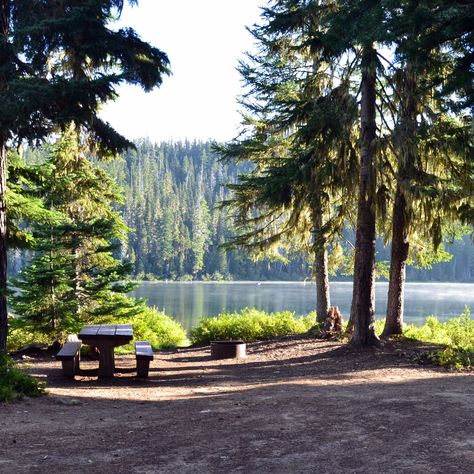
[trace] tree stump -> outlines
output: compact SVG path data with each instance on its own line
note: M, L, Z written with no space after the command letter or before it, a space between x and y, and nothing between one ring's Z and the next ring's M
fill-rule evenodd
M342 335L342 331L343 319L338 307L334 306L329 308L327 317L326 318L322 329L318 337L322 339L331 339L339 337Z

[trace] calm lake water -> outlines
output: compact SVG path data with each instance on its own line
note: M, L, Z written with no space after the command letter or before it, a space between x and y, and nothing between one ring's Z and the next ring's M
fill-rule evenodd
M304 315L315 309L316 291L314 283L292 282L235 282L223 283L201 282L184 283L178 282L144 282L132 293L133 296L146 298L149 305L160 309L180 322L188 331L195 327L200 319L205 316L213 316L223 312L234 312L246 307L253 307L267 311L292 310L298 315ZM421 325L428 315L435 315L443 321L459 315L467 304L474 311L474 284L430 283L407 283L405 293L405 321ZM337 282L331 284L331 304L340 308L344 318L348 318L352 295L352 282ZM376 283L376 314L378 318L384 317L386 307L388 282Z

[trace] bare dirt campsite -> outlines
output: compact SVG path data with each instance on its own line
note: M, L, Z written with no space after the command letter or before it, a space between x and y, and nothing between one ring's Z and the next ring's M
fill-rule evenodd
M117 356L117 367L124 369L111 380L98 380L93 372L97 361L81 361L82 373L74 381L64 378L58 361L44 356L25 360L21 363L29 372L47 382L47 396L1 406L0 473L62 473L89 472L112 473L391 473L474 473L474 372L458 372L417 364L410 355L419 353L420 347L387 346L380 350L354 351L338 343L291 337L276 341L248 344L246 359L211 360L209 347L157 352L151 366L149 379L140 381L133 376L134 356Z

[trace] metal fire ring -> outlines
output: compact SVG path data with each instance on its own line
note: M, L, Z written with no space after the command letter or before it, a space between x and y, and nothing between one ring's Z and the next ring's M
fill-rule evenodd
M228 340L226 341L211 341L211 357L214 359L239 358L246 358L246 342L239 340Z

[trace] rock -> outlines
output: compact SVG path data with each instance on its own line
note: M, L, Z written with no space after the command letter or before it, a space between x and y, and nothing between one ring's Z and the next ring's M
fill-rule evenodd
M81 404L81 401L77 399L63 398L61 398L58 400L60 404L72 406L79 405Z

